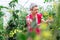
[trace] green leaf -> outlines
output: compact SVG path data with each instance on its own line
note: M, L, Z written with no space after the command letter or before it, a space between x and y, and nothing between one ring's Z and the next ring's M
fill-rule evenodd
M10 7L12 7L16 6L14 2L12 0L9 4Z
M13 1L18 3L18 0L11 0Z
M8 7L2 6L0 6L0 11L1 9L1 8L5 8L8 9Z
M12 0L9 4L10 8L11 7L17 6L15 4L15 2L18 3L18 0Z
M0 29L3 29L3 18L1 16L0 21Z
M0 17L4 15L3 12L0 12Z
M26 35L22 33L17 33L17 40L27 40L26 37Z

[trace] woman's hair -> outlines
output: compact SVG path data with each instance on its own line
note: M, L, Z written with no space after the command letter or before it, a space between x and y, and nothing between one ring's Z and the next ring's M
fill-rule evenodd
M34 7L38 7L37 4L33 3L31 3L30 8L30 10L33 10Z

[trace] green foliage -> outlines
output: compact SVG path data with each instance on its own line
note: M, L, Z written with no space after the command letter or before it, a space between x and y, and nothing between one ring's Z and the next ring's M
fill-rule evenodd
M8 30L6 31L8 35L10 35L10 32L16 29L22 30L23 32L26 32L27 29L26 29L26 15L27 15L27 13L25 9L22 8L21 10L15 10L15 6L16 6L15 3L17 3L18 0L13 0L9 3L9 5L14 10L11 12L12 13L12 19L8 22L8 25L6 29ZM15 35L15 37L18 37L18 40L25 40L26 38L25 38L26 35L23 35L22 33L17 36L17 35ZM14 34L16 34L16 33L14 33L13 31L11 35L12 35L12 40L14 38ZM9 39L10 39L10 36L9 36ZM20 31L17 33L18 34ZM19 37L20 36L20 37Z
M18 2L18 0L11 0L14 2Z
M0 12L0 16L1 18L4 14L1 10Z
M9 7L0 6L0 40L4 40L4 37L7 37L7 36L5 36L7 34L10 40L10 39L13 40L15 37L18 37L16 38L17 40L27 40L27 34L25 32L27 32L26 17L27 16L27 12L26 9L24 7L21 7L21 9L20 10L15 10L16 4L15 3L17 3L18 4L18 0L13 0L9 3L9 5L11 7L12 10L11 9L12 19L10 19L10 21L8 22L8 25L7 27L6 30L3 29L3 20L2 17L4 15L3 12L1 12L1 10L2 8L5 8L9 10ZM47 35L47 36L50 36L50 34L47 32L47 30L51 31L53 33L51 34L53 37L52 38L55 38L55 39L60 40L59 38L60 37L60 34L59 34L60 33L60 3L57 5L57 9L56 10L57 10L57 12L55 12L55 10L51 10L51 6L50 7L48 6L48 8L47 8L48 10L47 10L47 13L45 13L44 9L42 7L39 8L39 12L41 12L43 14L44 19L48 19L48 17L52 16L54 19L53 22L49 23L49 25L48 25L49 27L45 27L45 24L42 25L40 28L42 27L42 29L45 29L46 28L47 30L45 30L45 34L44 35L42 34L43 36L45 35L45 36ZM36 20L33 21L31 25L34 27L36 26L36 22L35 22ZM37 35L34 32L31 33L31 37L33 38L34 37ZM50 2L54 0L45 0L45 2L49 2L50 1ZM15 29L18 29L16 32ZM52 39L49 39L49 40L52 40ZM42 26L44 26L43 28ZM11 33L11 31L13 32ZM10 33L12 34L10 35ZM12 37L10 37L12 35ZM44 38L41 38L44 39ZM47 14L49 14L47 15ZM17 32L17 31L19 31ZM45 13L45 14L44 14ZM50 28L50 29L49 29ZM22 31L22 32L21 32ZM13 35L12 35L13 34ZM46 34L46 35L45 34ZM48 35L47 34L48 34ZM52 34L53 34L53 35ZM10 35L10 36L9 36Z
M27 12L24 12L20 10L19 15L20 13L19 18L19 27L21 30L25 30L23 29L26 28L27 24L26 26L26 20Z
M18 0L12 0L9 4L10 7L12 7L16 6L15 3L18 3Z
M59 2L56 6L58 7L54 10L56 10L56 14L54 15L54 19L52 23L50 25L51 29L53 29L53 33L55 37L56 38L58 39L56 40L60 40L60 35L59 37L60 33L59 35L60 31L59 32L60 24L60 17L59 19L60 15L60 10L59 12L60 8L59 10L60 6L60 4Z
M0 17L0 29L3 29L3 19L4 18Z
M54 10L57 10L55 15L54 18L53 25L52 25L57 31L60 26L60 17L59 19L60 15L59 9L60 11L59 7L60 9L60 5L58 4L56 9Z
M46 2L51 2L55 0L44 0L44 4Z
M17 40L27 40L26 35L22 33L17 33Z
M0 6L0 11L3 7L4 8L8 9L8 7L2 6Z

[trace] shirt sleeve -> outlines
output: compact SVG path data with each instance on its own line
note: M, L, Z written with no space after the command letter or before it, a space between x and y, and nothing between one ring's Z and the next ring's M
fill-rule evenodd
M26 18L27 27L30 28L31 28L30 21L30 17L28 15Z
M40 13L41 19L43 19L43 17L42 13Z
M38 13L40 14L37 14L37 21L39 25L41 22L42 17L43 19L42 13Z

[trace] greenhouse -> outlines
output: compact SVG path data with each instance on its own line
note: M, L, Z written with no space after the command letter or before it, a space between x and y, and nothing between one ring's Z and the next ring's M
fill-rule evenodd
M0 0L0 40L60 40L60 13L59 15L60 11L60 0Z

